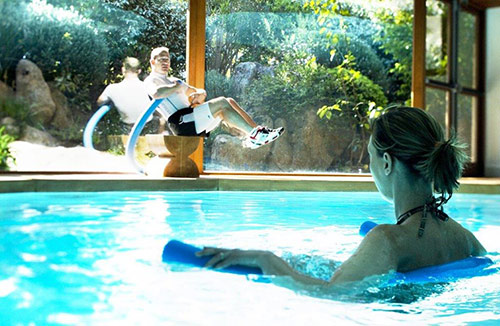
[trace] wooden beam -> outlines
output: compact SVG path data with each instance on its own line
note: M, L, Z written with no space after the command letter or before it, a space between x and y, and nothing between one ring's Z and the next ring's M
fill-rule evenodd
M205 74L205 50L206 36L205 32L206 12L206 0L189 0L189 5L187 19L186 69L187 71L187 83L195 87L205 89L205 84L204 80ZM203 140L201 140L201 144L191 157L197 165L199 173L203 174Z
M187 75L187 83L198 88L204 88L205 62L205 40L206 42L205 34L206 0L190 0L189 4L187 22L187 38L186 53L187 57L186 61Z
M417 107L425 110L425 54L426 50L425 46L426 28L426 0L414 0L414 12L413 35L413 48L412 75L412 79L411 102L413 107Z
M467 2L471 5L480 9L485 9L495 7L499 7L500 5L500 0L470 0Z

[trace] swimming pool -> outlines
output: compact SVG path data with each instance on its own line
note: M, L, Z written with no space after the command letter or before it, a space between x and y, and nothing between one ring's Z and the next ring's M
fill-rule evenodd
M497 325L500 321L500 274L461 280L450 283L353 289L330 295L312 294L298 289L294 291L271 283L250 282L245 276L217 272L161 262L162 249L166 242L173 238L199 245L262 249L269 249L285 257L297 268L319 277L327 278L338 264L349 256L361 241L357 228L365 220L372 219L378 223L393 223L392 206L375 193L269 192L103 192L99 193L36 193L0 194L0 320L2 325L248 325L252 324L315 325L334 324L387 325L410 322L414 325L472 324ZM445 211L473 232L490 252L495 265L500 265L500 242L496 239L500 233L500 195L457 195L453 197Z

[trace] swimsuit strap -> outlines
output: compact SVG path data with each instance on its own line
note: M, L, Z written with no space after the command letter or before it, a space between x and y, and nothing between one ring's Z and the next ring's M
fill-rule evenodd
M449 217L443 210L443 206L451 197L445 198L443 196L437 197L432 196L425 204L412 209L400 215L397 219L397 225L401 225L403 223L411 216L418 212L423 211L423 212L418 232L418 238L422 237L425 227L427 219L427 214L429 211L433 213L433 215L443 221L448 221Z

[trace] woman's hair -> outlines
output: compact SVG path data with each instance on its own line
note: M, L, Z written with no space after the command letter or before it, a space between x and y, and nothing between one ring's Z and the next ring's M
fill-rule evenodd
M458 188L459 184L458 180L468 159L467 155L463 150L465 146L457 142L455 134L446 141L443 129L433 117L423 110L411 107L393 107L387 109L385 113L377 118L372 123L372 144L381 156L385 151L402 162L414 173L421 176L433 184L434 191L443 195L451 196L454 189Z

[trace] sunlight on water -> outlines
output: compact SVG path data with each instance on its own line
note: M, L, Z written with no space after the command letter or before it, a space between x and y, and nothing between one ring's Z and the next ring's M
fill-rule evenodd
M317 193L175 192L125 193L49 193L0 195L0 252L0 315L1 325L178 325L251 324L318 325L322 324L357 325L433 325L498 324L500 320L500 273L445 283L403 284L388 285L391 275L375 276L354 285L340 286L330 293L311 288L301 288L286 278L255 278L200 269L183 265L161 263L161 252L168 239L179 239L198 246L214 246L271 250L282 257L298 270L319 278L328 279L339 265L353 253L362 239L358 234L359 224L368 219L381 223L393 223L393 208L374 193ZM448 205L447 211L461 223L475 233L491 253L489 257L500 267L500 222L497 217L500 210L500 196L456 195Z

